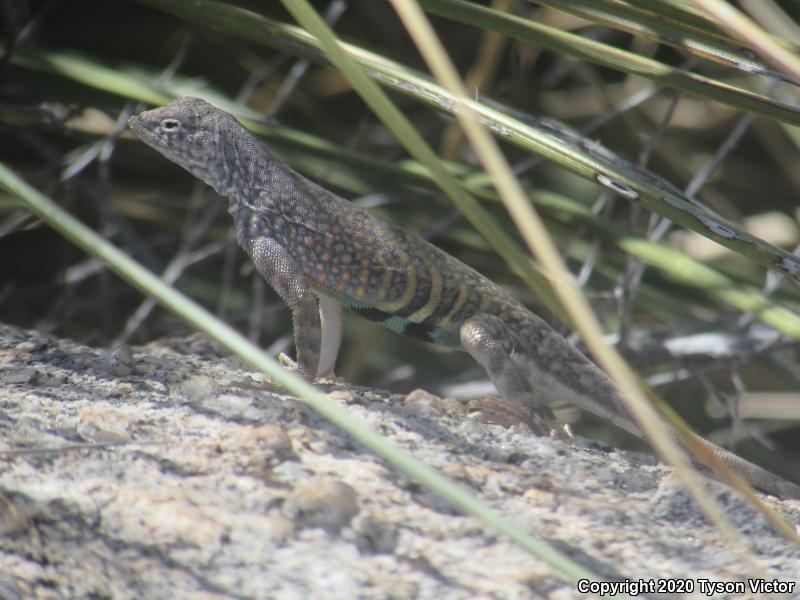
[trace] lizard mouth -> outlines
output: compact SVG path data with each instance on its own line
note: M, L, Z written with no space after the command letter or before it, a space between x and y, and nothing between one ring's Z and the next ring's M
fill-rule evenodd
M164 146L164 141L149 126L148 128L146 121L143 117L146 116L146 113L141 113L143 114L131 116L128 121L128 126L138 138L147 144L153 147Z
M137 136L141 138L148 133L149 133L143 124L139 115L134 115L129 118L128 122L128 126Z

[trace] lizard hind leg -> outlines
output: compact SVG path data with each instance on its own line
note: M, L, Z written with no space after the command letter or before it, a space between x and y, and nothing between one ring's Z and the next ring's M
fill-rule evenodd
M486 370L502 399L484 398L470 405L481 412L482 419L489 422L504 424L523 421L538 435L553 436L568 439L568 435L558 423L545 397L543 383L537 375L537 370L515 358L515 336L507 324L498 317L486 313L472 317L463 323L460 329L460 338L463 348Z

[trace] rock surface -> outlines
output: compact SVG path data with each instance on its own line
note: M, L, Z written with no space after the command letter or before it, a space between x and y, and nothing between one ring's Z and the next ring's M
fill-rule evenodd
M584 596L550 567L461 514L360 446L304 405L198 337L109 352L0 325L0 451L0 478L0 598L209 598L575 598ZM533 535L546 539L605 579L688 580L699 597L699 581L739 582L746 570L720 534L708 524L667 471L645 456L615 451L578 440L574 446L532 436L524 427L506 429L469 420L461 404L419 392L403 397L337 384L322 386L331 400L457 481ZM800 549L775 534L762 518L719 483L708 486L737 525L770 580L797 582L800 575ZM800 524L800 502L768 501L793 523ZM752 596L720 592L713 598Z

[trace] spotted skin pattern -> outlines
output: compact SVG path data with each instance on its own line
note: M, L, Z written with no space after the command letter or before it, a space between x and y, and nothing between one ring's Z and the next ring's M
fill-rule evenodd
M462 348L484 367L504 400L507 411L528 424L535 433L545 435L561 432L549 404L556 399L564 399L641 437L641 433L618 390L605 373L544 322L479 273L420 238L353 205L298 174L281 161L231 115L200 99L187 97L131 118L128 125L140 139L227 197L239 241L258 270L291 309L297 354L296 370L308 379L331 375L341 339L340 304L399 333L441 345ZM782 497L800 497L800 488L697 436L699 441L758 488Z

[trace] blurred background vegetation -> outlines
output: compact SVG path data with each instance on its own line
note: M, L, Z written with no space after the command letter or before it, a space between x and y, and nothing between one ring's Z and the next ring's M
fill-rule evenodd
M798 247L798 136L797 85L684 1L497 0L480 3L427 0L437 31L504 145L504 149L610 335L649 383L702 433L779 472L800 480L800 368L797 361L800 295L796 282L764 267ZM127 116L180 95L199 95L237 114L294 168L343 196L423 236L491 278L569 335L552 300L533 293L518 275L521 266L509 265L449 202L345 82L297 32L279 2L42 1L0 0L3 54L0 63L0 161L155 272L275 353L293 350L289 312L254 271L235 243L224 200L133 138L125 129ZM0 320L101 346L189 334L185 326L17 206L13 198L0 192ZM424 85L425 67L388 2L372 0L329 0L315 3L341 37L368 63L418 129L518 244L520 239L439 97ZM351 316L337 372L349 381L404 392L419 386L463 399L488 392L483 372L465 356L401 337ZM793 50L800 41L800 5L766 1L740 3L763 22L778 17L781 41ZM750 242L725 230L719 215L766 243L755 257ZM589 176L573 157L602 161L616 177ZM733 247L724 247L674 221L733 238ZM616 434L585 418L577 426L620 444ZM631 180L651 189L648 209L637 203L643 196Z

